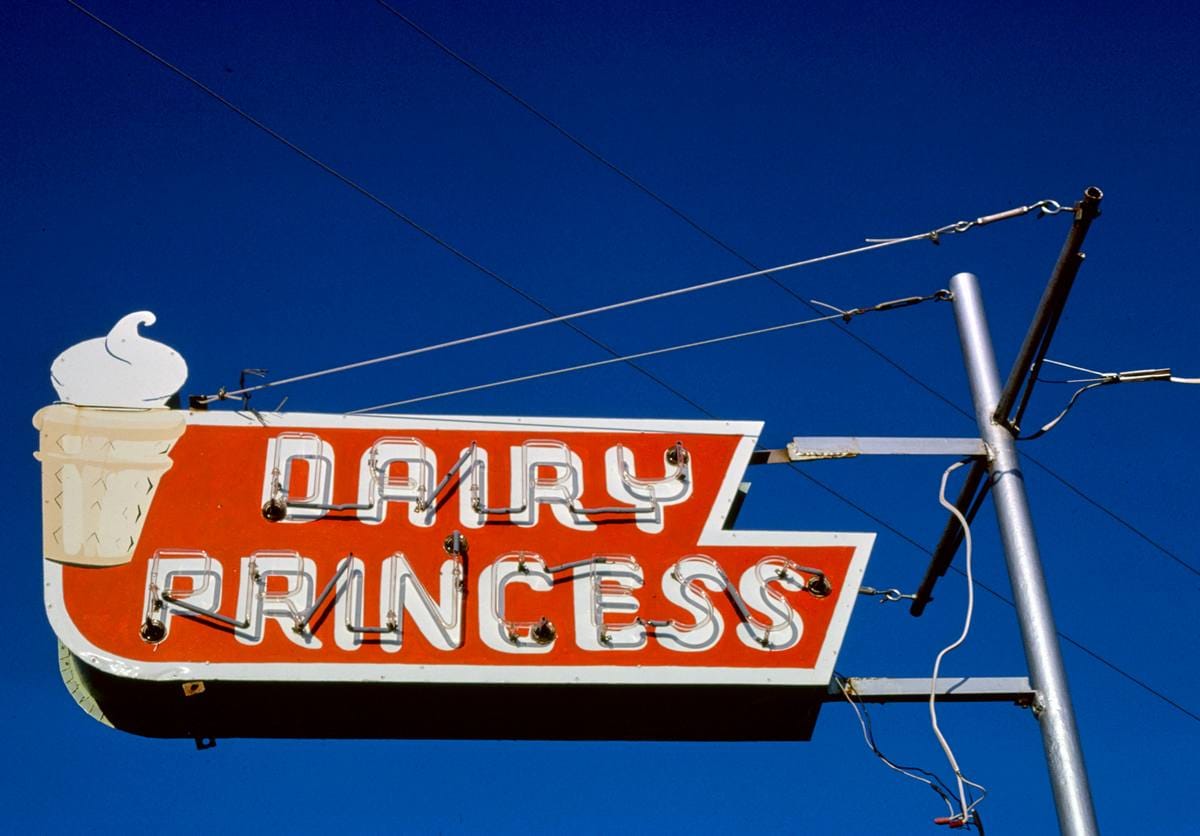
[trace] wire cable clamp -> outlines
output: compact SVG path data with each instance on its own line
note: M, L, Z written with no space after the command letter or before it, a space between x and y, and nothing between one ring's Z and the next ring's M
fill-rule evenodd
M1043 362L1060 367L1090 374L1090 378L1075 378L1063 380L1043 380L1041 382L1067 384L1084 384L1072 394L1066 405L1054 418L1032 433L1017 438L1022 441L1033 440L1041 437L1053 429L1063 420L1083 394L1093 389L1119 383L1133 383L1161 381L1175 383L1200 383L1200 379L1191 379L1174 376L1170 368L1145 369L1116 372L1101 372L1075 365L1046 358Z
M837 312L846 323L850 322L853 318L867 313L893 310L916 305L929 301L950 301L954 295L948 290L942 289L924 296L911 296L882 302L870 307L861 307L848 310L844 310L830 304L816 300L810 300L811 304L819 306Z
M1019 217L1035 211L1039 220L1042 216L1055 215L1071 208L1051 199L1043 199L1031 204L1017 207L1001 212L975 218L974 220L961 220L935 229L916 237L925 238L935 245L939 245L943 235L964 233L975 227ZM866 238L866 243L885 243L906 240L906 238Z

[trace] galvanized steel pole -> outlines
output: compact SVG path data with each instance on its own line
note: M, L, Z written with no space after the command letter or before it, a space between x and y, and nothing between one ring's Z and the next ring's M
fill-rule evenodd
M1061 832L1073 836L1098 833L1092 799L1052 612L1014 440L1009 431L993 420L1002 390L977 278L968 272L955 275L950 284L963 354L981 436L989 448L989 464L993 481L992 492L1032 685L1037 694L1033 708L1039 721Z

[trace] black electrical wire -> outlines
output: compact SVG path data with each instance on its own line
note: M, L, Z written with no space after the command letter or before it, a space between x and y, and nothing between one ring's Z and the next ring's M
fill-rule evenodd
M1065 407L1051 420L1035 431L1020 437L1016 440L1024 441L1038 439L1050 431L1062 421L1074 406L1081 395L1088 391L1107 384L1117 382L1115 378L1097 381L1084 386L1078 389L1073 393Z
M73 0L66 0L70 5L144 54L190 83L291 150L375 203L451 253L488 275L552 316L557 314L538 300L477 262L360 185L310 154L204 84ZM1136 534L1157 549L1197 574L1200 572L1115 513L1087 495L1064 478L1029 455L1028 459L1081 497ZM1076 640L1058 631L1060 637L1199 723L1200 717ZM863 339L848 331L842 330L916 383L971 420L973 416ZM795 471L927 554L933 553L910 537L809 474ZM629 361L629 365L709 418L716 419L715 415L688 396L643 368ZM613 356L618 356L617 352L570 322L565 322L568 326ZM978 586L1011 606L1015 606L1012 600L976 580ZM771 276L770 279L806 305L811 304ZM755 265L726 245L720 244L750 266ZM951 566L958 574L963 574L957 567Z
M471 257L360 184L322 161L185 71L96 15L74 0L65 0L73 7L141 52L194 86L252 125L265 133L296 154L373 202L446 251L510 290L552 317L559 316L556 312L510 281ZM626 361L627 365L694 407L698 406L687 396L644 368L630 361ZM617 351L570 321L563 321L565 325L613 357L620 355Z
M938 774L920 767L897 764L885 755L879 747L875 739L872 720L866 705L860 701L854 701L852 689L847 686L848 680L835 672L835 682L853 709L860 722L865 741L872 752L888 767L928 785L942 800L949 810L953 810L953 791Z
M375 0L385 9L434 46L501 92L597 162L624 180L736 259L755 270L762 269L756 263L654 190L630 174L528 102L489 73L465 58L415 21L382 0ZM1157 551L1199 577L1200 570L1118 514L1087 494L1050 467L1027 453L1021 453L1025 458L1114 521L1128 530ZM925 391L973 423L976 417L951 399L918 377L866 339L835 323L840 331ZM769 275L768 280L798 301L811 308L811 303L778 278Z

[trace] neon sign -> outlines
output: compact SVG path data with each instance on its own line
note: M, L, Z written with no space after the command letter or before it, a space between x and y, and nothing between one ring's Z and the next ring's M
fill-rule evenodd
M873 540L870 534L731 531L725 525L761 426L755 423L502 418L414 418L150 411L122 412L57 405L41 412L48 616L62 643L85 667L133 682L316 683L809 687L827 685Z
M62 401L38 412L46 612L63 648L63 668L72 690L113 725L149 735L761 738L805 738L820 703L797 698L827 687L873 540L870 534L744 531L731 528L741 480L762 426L756 423L457 417L343 416L173 410L166 405L187 375L177 352L138 333L155 315L144 311L124 316L106 335L71 346L53 362L51 380ZM532 701L555 704L555 723L512 722Z

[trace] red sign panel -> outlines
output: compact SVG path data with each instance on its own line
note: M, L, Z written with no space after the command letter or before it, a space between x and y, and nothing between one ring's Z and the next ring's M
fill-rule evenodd
M106 676L145 682L459 684L610 686L826 686L873 543L871 534L742 531L725 529L761 425L753 423L494 418L366 417L82 409L58 404L40 412L47 612L57 634L74 658Z

